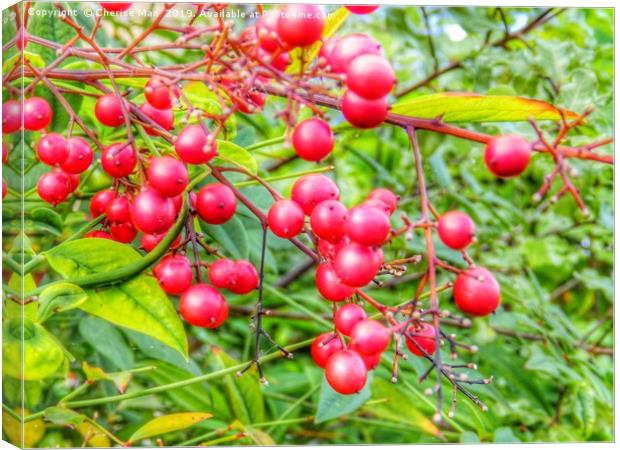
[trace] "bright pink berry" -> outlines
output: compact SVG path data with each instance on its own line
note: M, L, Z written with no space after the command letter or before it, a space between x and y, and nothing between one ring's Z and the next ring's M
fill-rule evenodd
M83 236L86 238L97 238L108 239L112 239L112 236L108 233L104 231L100 230L92 230L90 231Z
M334 267L338 276L346 285L354 287L363 287L372 281L377 274L380 268L379 259L376 252L373 248L353 242L348 244L337 252Z
M345 8L349 10L352 13L358 15L364 15L369 14L373 12L380 7L378 6L380 5L345 5Z
M323 67L329 64L331 59L331 54L336 45L341 38L339 37L334 37L324 40L319 53L320 59L319 63Z
M531 144L521 136L515 135L504 135L493 138L487 145L484 152L484 160L489 170L495 175L499 177L506 178L518 176L525 171L529 163L532 150Z
M257 288L259 283L259 278L256 269L249 261L243 260L239 260L235 262L235 273L234 284L228 289L234 293L240 295L246 294Z
M454 284L453 293L455 302L458 308L465 313L475 316L485 316L495 311L500 303L500 286L492 274L487 269L479 267L473 267L463 272L458 275Z
M275 202L269 210L267 215L267 219L269 227L274 234L279 237L289 239L299 234L303 229L305 220L305 216L301 207L295 201L283 199Z
M189 164L205 164L215 157L217 153L217 146L216 142L211 135L208 136L200 125L191 125L182 130L174 144L177 155L185 162Z
M208 276L210 281L215 287L229 290L234 284L236 275L235 271L236 267L235 262L229 259L222 258L214 262L209 268Z
M39 179L37 185L37 190L39 195L43 200L52 205L55 206L67 199L71 192L71 181L68 175L62 172L51 172L42 175Z
M368 197L369 200L377 200L382 202L389 207L389 214L392 214L396 209L399 197L394 194L391 190L384 188L377 188L370 193Z
M435 328L429 323L420 323L419 326L412 326L408 328L406 335L407 335L406 344L411 353L417 356L424 356L423 350L430 355L434 354L436 347L436 339L435 341L436 332Z
M383 352L389 344L391 337L390 330L376 320L367 319L357 323L351 330L351 343L359 353L366 354L375 354Z
M105 126L112 127L117 127L125 123L122 106L121 99L114 94L104 94L97 99L95 106L95 115L98 121Z
M449 211L440 217L437 226L438 233L441 240L447 247L457 250L461 250L470 245L474 238L475 234L475 225L470 216L463 212L459 211Z
M347 90L344 95L342 101L342 112L346 120L352 125L357 128L364 129L374 128L380 125L387 117L389 108L387 96L372 100L366 99L358 95L351 90Z
M69 181L70 191L71 193L75 191L79 186L80 180L80 175L78 174L69 174L65 172L61 169L60 168L56 168L52 170L54 171L52 172L59 172L64 174L68 177Z
M192 279L192 273L190 261L186 256L180 255L172 255L164 257L158 265L154 267L153 271L162 289L169 294L178 295L188 290L191 285Z
M134 224L140 231L150 234L157 234L165 232L171 227L175 220L176 212L174 204L170 198L163 197L159 192L152 188L147 188L134 197L131 207L131 217Z
M131 221L131 207L129 202L126 196L122 195L115 198L108 203L105 208L105 212L107 219L111 222L123 223Z
M339 250L346 246L349 242L348 238L345 237L340 240L336 242L331 242L324 239L318 239L317 245L317 249L320 255L328 261L333 262Z
M222 294L212 287L206 284L195 284L182 294L179 305L181 313L186 321L195 326L204 327L210 329L214 329L218 327L225 321L228 316L228 305Z
M165 79L154 75L146 84L144 90L144 95L147 102L154 108L161 110L170 110L179 97L180 96L180 92L177 86L169 84Z
M140 242L140 247L147 252L151 252L165 237L167 233L153 234L146 234L146 233L142 235ZM181 234L179 234L170 246L170 249L175 249L180 245L181 241Z
M132 5L132 3L114 2L99 2L100 6L105 10L111 12L120 12L128 10Z
M20 101L12 100L8 100L2 104L2 133L6 134L13 133L21 129L22 117L22 106Z
M328 384L337 392L343 395L350 395L359 392L364 388L367 378L367 368L362 358L357 352L350 350L342 350L331 355L328 359L325 366L325 374Z
M94 157L93 152L88 143L83 137L72 137L67 140L68 146L68 157L62 162L60 167L66 172L72 174L80 174L87 170L90 166Z
M175 197L183 193L189 182L189 178L187 169L181 161L169 156L163 156L161 157L155 157L150 160L147 176L150 186L157 190L162 195L166 197Z
M145 103L138 108L149 118L163 129L167 131L171 130L174 126L174 115L172 109L158 109L152 106L148 103ZM148 135L155 136L159 135L157 127L147 126L143 127Z
M92 218L96 218L105 213L106 206L116 197L115 191L111 190L103 190L94 194L91 199L89 207Z
M326 299L335 302L343 301L354 294L354 288L346 285L341 281L333 267L329 264L323 263L317 267L315 279L317 289L322 296Z
M277 33L277 29L279 14L269 14L269 13L262 16L257 23L255 31L261 49L272 54L283 47L283 43L281 42Z
M196 202L196 209L198 214L202 220L210 224L223 224L232 218L236 210L236 200L234 192L228 187L220 183L212 183L203 187L198 194Z
M337 200L327 200L318 204L313 210L310 217L310 222L312 230L317 237L333 242L337 242L343 238L345 234L345 226L347 219L348 210L342 203Z
M368 54L381 55L381 47L379 43L367 35L361 34L353 34L340 38L329 54L329 63L333 72L338 73L346 73L349 66L353 60L359 56Z
M390 234L390 224L388 216L382 211L376 208L360 205L350 210L347 217L344 229L348 237L352 240L362 245L371 246L377 246L382 245Z
M318 118L310 118L299 123L295 128L292 137L293 146L297 155L304 160L316 162L320 161L330 154L334 146L334 138L332 130L326 122Z
M393 70L389 62L383 57L379 55L367 54L358 56L352 61L347 70L346 84L349 89L365 99L378 99L389 94L397 81Z
M118 242L125 243L129 243L133 241L137 235L138 232L131 222L123 222L119 223L114 223L110 224L110 232L112 239Z
M39 97L32 97L25 100L23 106L23 111L24 129L31 131L38 131L48 126L52 119L53 113L52 109L47 100Z
M368 371L374 370L379 364L381 360L382 353L368 354L360 353L353 344L352 346L351 344L350 349L358 353L362 359Z
M347 303L338 309L334 317L334 323L337 330L344 335L350 336L353 328L357 323L367 319L367 314L361 306L351 303Z
M306 175L298 179L293 185L291 194L292 200L299 204L306 215L310 215L315 207L320 203L327 200L339 200L339 189L333 181L325 175L317 174Z
M310 350L312 358L319 367L324 368L330 356L337 352L341 351L344 348L341 340L337 335L328 332L317 336L313 342Z
M325 24L323 8L319 5L307 4L290 4L281 8L277 23L277 33L279 37L283 42L292 47L305 47L313 44L321 38Z
M118 143L109 146L102 151L101 162L102 167L107 174L115 178L120 178L128 176L134 171L137 161L136 153L133 147L127 143Z
M50 133L41 137L36 147L37 155L40 161L47 165L54 166L62 164L69 156L69 150L68 143L64 136L56 133Z

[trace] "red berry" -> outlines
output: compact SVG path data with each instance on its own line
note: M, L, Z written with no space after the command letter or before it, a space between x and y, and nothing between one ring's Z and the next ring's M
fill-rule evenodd
M346 285L341 281L333 267L327 263L323 263L317 267L315 280L318 291L325 299L335 302L339 302L351 297L354 293L354 288Z
M369 129L379 126L387 117L389 107L387 99L387 96L372 100L366 99L354 93L353 91L347 90L344 95L342 101L342 112L346 120L352 125L357 128L364 129Z
M350 349L357 352L360 356L364 362L365 365L368 371L374 370L379 364L381 360L382 353L370 354L366 354L360 353L356 350L355 346L351 346Z
M228 316L228 306L223 296L214 288L206 284L195 284L185 291L181 297L179 306L182 315L186 321L193 325L213 329L218 327L225 321Z
M343 345L341 339L335 334L327 332L320 335L313 341L310 351L314 361L319 367L324 368L329 358L335 353L343 350Z
M149 118L162 128L167 131L171 130L174 126L174 115L172 109L158 109L147 103L145 103L138 108ZM159 135L158 129L151 126L145 126L144 128L147 134L154 136Z
M317 237L333 242L336 242L342 239L345 233L345 226L348 212L346 207L342 203L337 200L327 200L318 204L313 210L310 219L312 230Z
M463 212L459 211L449 211L440 217L437 226L439 236L443 243L450 248L457 250L461 250L470 245L474 238L475 234L475 225L470 216Z
M84 138L78 137L73 137L68 140L68 157L62 162L60 167L66 172L72 174L80 174L87 170L93 159L93 152L88 143Z
M174 204L170 198L162 197L156 189L148 188L139 193L133 200L131 207L131 215L134 225L141 231L145 233L154 234L162 233L168 230L174 222L176 214Z
M125 123L121 101L116 95L111 93L100 96L97 100L95 106L95 115L98 121L102 124L109 127L117 127Z
M102 151L101 162L102 167L107 174L115 178L120 178L128 176L134 171L137 161L136 153L133 147L127 143L118 143L109 146Z
M350 350L343 350L337 352L330 356L325 365L325 374L328 384L338 393L345 395L350 395L359 392L364 388L367 378L367 368L362 358L357 352Z
M177 86L169 83L163 78L154 75L146 84L144 90L144 95L147 102L154 108L161 110L170 110L179 97L180 96L180 92Z
M277 29L279 14L273 14L269 13L262 16L257 23L255 31L261 49L267 52L272 53L283 47L283 43L281 42L277 33Z
M367 199L360 205L367 207L374 208L380 211L384 214L389 218L391 214L389 205L388 205L381 201L376 199Z
M13 133L21 129L22 119L22 106L20 101L12 100L8 100L2 104L2 132L6 134Z
M257 54L259 59L263 64L270 65L275 69L281 71L285 71L290 63L290 57L288 52L279 52L273 55L261 49L259 49ZM272 78L271 73L267 77Z
M17 32L16 39L16 45L17 49L21 51L25 49L27 45L29 40L29 36L27 32L22 25L18 30Z
M378 99L389 94L396 83L396 78L393 70L389 62L380 55L367 54L358 56L352 61L347 70L346 84L349 89L365 99Z
M500 303L500 286L494 277L488 270L478 267L473 267L459 274L456 279L453 292L456 305L463 312L476 316L485 316L495 311Z
M389 235L390 231L390 224L388 216L382 210L368 206L360 205L350 210L347 216L345 227L345 231L347 235L351 240L363 245L370 246L377 246L383 244Z
M355 347L356 351L362 354L375 354L383 352L389 344L391 338L389 329L376 320L367 319L357 323L351 331L351 345Z
M325 24L323 7L316 5L291 4L282 7L279 14L277 24L277 33L281 40L292 47L303 47L311 45L321 38Z
M354 59L361 55L371 54L378 55L381 53L381 47L379 43L367 35L363 34L351 34L340 39L333 48L329 55L329 63L334 73L346 73L349 66Z
M315 207L320 203L327 200L339 200L339 189L333 181L325 175L314 174L312 175L306 175L298 179L293 185L291 194L292 200L299 204L306 215L310 215Z
M175 149L178 156L185 162L191 164L203 164L208 162L216 156L217 152L217 146L216 142L211 135L208 136L200 125L191 125L182 130L175 142Z
M349 239L345 237L337 242L331 242L324 239L319 239L317 245L317 250L321 256L329 261L333 262L339 250L349 243Z
M105 212L106 216L110 222L116 222L120 223L129 222L131 219L131 209L130 204L126 196L118 196L112 200L107 204L105 208Z
M265 103L266 97L267 96L263 93L253 89L242 95L246 103L237 102L237 106L239 110L245 114L252 114L261 110Z
M128 10L132 5L132 3L112 2L100 2L100 6L105 10L111 12L120 12Z
M257 288L259 283L259 278L256 269L249 261L243 260L235 261L235 273L234 284L228 289L234 293L240 295L246 294Z
M420 349L420 348L430 355L434 354L436 347L436 339L435 341L436 332L435 328L429 323L421 323L418 327L414 326L408 327L407 334L406 344L411 353L417 356L424 356L424 354Z
M284 199L275 202L269 210L267 217L269 227L276 236L289 239L297 235L303 230L305 219L304 213L300 206L294 201Z
M122 223L112 223L110 226L110 232L112 239L118 242L125 243L129 243L133 241L137 235L137 231L131 222L126 222Z
M80 175L78 174L69 174L65 172L61 169L57 168L52 171L56 172L60 172L64 174L69 178L70 192L74 192L79 186L80 180Z
M181 161L169 156L164 156L160 157L155 157L151 159L147 173L148 183L162 195L166 197L175 197L183 193L189 182L189 178L187 169Z
M215 287L230 290L231 286L234 286L236 274L235 272L236 268L235 262L229 259L222 258L214 262L209 268L208 277L209 275L209 280Z
M377 200L382 202L389 207L389 214L392 214L396 209L399 198L393 192L388 189L384 188L377 188L370 193L368 197L369 200Z
M68 142L62 135L55 133L50 133L41 137L36 147L37 155L40 161L47 165L54 166L61 164L68 158L69 154Z
M192 280L192 273L190 261L186 256L180 255L171 255L162 259L160 263L152 269L162 289L169 294L176 295L182 294L190 288Z
M159 234L143 234L141 238L140 243L141 248L148 252L152 251L164 238L166 235L166 233ZM174 249L178 247L181 242L181 235L179 234L170 246L170 249Z
M90 211L92 218L96 218L105 212L107 205L116 197L115 191L111 190L103 190L94 194L90 202Z
M63 172L51 172L42 175L39 179L37 185L37 190L40 197L45 201L54 206L63 201L71 194L71 181L68 175Z
M504 178L514 177L520 175L527 167L530 159L532 146L529 142L520 136L516 135L504 135L493 138L487 145L484 152L484 159L488 168L494 175Z
M202 220L210 224L223 224L232 218L236 210L236 200L235 195L229 187L219 183L213 183L203 187L198 194L196 202L196 209L198 214Z
M297 155L304 160L316 162L320 161L330 154L334 146L334 138L332 130L326 122L318 118L310 118L299 123L294 130L292 137L293 146Z
M378 6L380 5L345 5L345 8L351 12L352 13L358 15L364 15L369 14L373 12L380 7Z
M363 287L372 281L377 274L381 265L378 264L379 260L377 253L373 248L353 242L348 244L338 251L334 264L335 269L338 276L343 282L352 287Z
M108 233L101 230L94 230L90 231L83 236L86 238L97 238L108 239L112 239L112 236Z
M320 50L319 55L321 59L319 62L321 66L324 66L330 64L331 56L333 50L341 38L337 37L333 37L329 39L324 40Z
M52 109L49 104L45 99L38 97L32 97L25 100L23 106L23 111L24 129L31 131L38 131L48 126L52 119L53 113Z
M339 332L349 337L354 326L359 322L367 319L367 314L361 306L351 303L347 303L339 308L336 312L334 318L334 325Z

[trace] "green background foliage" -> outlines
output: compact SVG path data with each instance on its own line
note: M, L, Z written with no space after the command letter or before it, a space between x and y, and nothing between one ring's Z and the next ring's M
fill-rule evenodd
M3 205L3 250L17 258L23 246L26 261L47 250L48 261L26 283L37 283L48 306L44 314L27 307L28 323L53 351L45 356L63 362L53 376L41 374L26 382L25 406L53 421L39 445L80 446L83 437L66 425L83 423L85 416L124 441L137 436L135 445L155 443L152 436L162 433L165 444L334 444L612 440L613 436L613 359L592 349L613 347L612 288L613 167L586 161L571 161L578 175L574 179L591 213L584 218L568 195L542 213L532 197L554 165L549 155L536 154L524 176L509 180L495 179L484 166L481 145L429 132L418 133L430 199L437 210L461 209L471 215L477 225L477 241L471 248L472 259L493 271L502 287L502 306L494 316L474 320L468 329L445 327L462 341L479 347L476 354L461 353L458 362L474 362L478 369L469 373L472 378L493 377L493 384L471 388L488 407L486 414L459 394L456 414L442 430L432 423L435 399L425 394L435 380L418 381L428 364L414 357L402 362L399 383L391 385L391 357L387 356L362 393L345 399L332 391L302 345L292 360L274 358L264 364L269 386L261 386L254 368L238 379L239 364L252 358L253 335L248 325L256 295L228 296L232 317L216 332L181 324L174 313L178 299L165 300L148 271L101 291L71 284L72 277L127 267L141 257L136 250L91 249L84 240L61 244L87 223L88 197L110 183L98 167L84 177L75 203L51 208L39 200L33 188L43 169L31 149L39 134L26 132L23 143L13 135L4 138L14 149L23 144L26 238L21 243L19 202L9 196ZM581 113L589 104L597 108L584 125L568 136L568 145L581 145L612 134L613 18L611 9L570 9L505 47L484 44L503 38L505 26L498 8L426 8L427 22L420 7L383 7L370 16L349 16L338 33L365 32L380 41L398 76L397 93L453 61L462 61L461 67L406 95L401 101L446 91L526 96ZM287 131L274 114L285 105L281 99L270 99L262 115L236 115L227 125L227 143L220 143L221 163L241 165L273 181L274 187L287 196L297 174L328 168L341 187L341 199L348 207L363 200L372 187L388 187L401 196L400 209L415 218L419 209L412 155L405 131L388 125L368 132L349 128L339 112L327 113L337 133L337 145L330 159L318 165L297 160L270 171L273 163L294 153L280 138ZM282 345L302 343L329 329L331 305L318 297L311 270L283 289L277 280L306 259L290 242L269 235L266 256L266 307L275 313L265 319L266 330ZM259 262L261 225L241 204L234 219L222 227L195 223L225 256ZM407 301L415 292L423 267L411 266L403 283L391 283L370 293L388 305ZM96 34L100 45L123 47L128 38L127 30L148 27L148 18L107 19L107 32ZM75 96L68 101L105 144L122 138L123 130L104 129L93 119L94 98ZM532 140L536 138L528 122L471 122L458 124L491 134L520 133ZM415 233L411 239L396 239L385 259L394 259L425 252L421 234ZM199 51L144 53L144 63L159 66L191 61ZM506 8L502 12L510 31L517 30L541 13L542 9ZM273 201L261 187L229 175L263 212ZM64 27L34 20L31 32L62 43L72 36ZM13 192L19 192L20 153L13 150L3 176ZM201 85L192 85L187 94L206 108L218 106ZM119 84L140 104L144 80L119 80ZM16 380L5 375L3 404L16 407ZM437 252L443 260L463 268L461 256L436 241ZM17 313L10 301L3 297L3 321L7 329ZM32 44L27 50L49 64L55 54ZM137 135L139 144L163 149L166 142ZM455 311L449 290L440 294L441 308ZM152 424L153 417L189 411L213 415L172 416ZM141 396L140 391L179 382L179 387ZM18 290L19 282L5 271L5 289ZM67 117L59 113L53 126L56 131L66 130ZM61 67L77 68L87 63L70 57ZM557 124L545 120L539 125L552 137ZM168 41L177 35L161 29L153 34ZM3 29L3 43L11 39L10 20ZM188 338L189 358L185 358L183 327ZM65 399L78 385L81 390L75 398ZM70 280L42 289L63 276ZM75 82L71 85L88 92L91 88ZM15 51L3 55L5 67ZM276 350L264 342L265 355ZM68 410L55 407L64 398ZM442 273L439 284L452 278ZM152 324L165 322L161 332Z

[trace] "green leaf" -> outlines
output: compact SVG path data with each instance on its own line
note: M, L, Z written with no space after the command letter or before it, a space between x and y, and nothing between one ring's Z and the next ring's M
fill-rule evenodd
M62 233L63 227L63 221L61 216L55 211L50 208L35 208L28 216L26 222L27 229L33 226L37 232L42 230L53 234L59 237Z
M80 425L86 418L85 416L74 411L66 408L53 406L54 407L49 407L44 410L44 417L49 421L56 425L65 426L71 425L76 426Z
M88 313L113 323L154 337L187 357L187 340L183 326L172 304L155 279L144 274L140 274L125 282L108 287L103 287L87 290L88 300L79 307ZM75 278L122 268L140 259L141 255L133 247L105 239L82 239L63 243L47 252L47 260L51 267L65 278Z
M213 416L209 413L197 412L183 412L156 417L141 427L130 437L129 442L134 442L151 437L160 435L188 428Z
M510 427L500 427L495 430L494 435L493 441L502 443L517 442L521 442L519 438L515 435Z
M38 68L42 68L46 66L46 63L43 59L39 54L24 50L24 60L28 60L34 67ZM3 73L7 73L15 64L21 63L21 54L17 53L6 60L3 64L2 69Z
M459 441L461 443L469 444L480 443L480 440L477 434L473 432L469 431L466 431L461 434Z
M550 104L543 101L517 96L490 96L468 93L441 93L420 96L393 104L391 109L392 113L424 119L434 119L440 117L445 122L505 122L526 121L531 118L539 120L561 120L560 110ZM564 109L565 118L570 119L576 118L578 114Z
M363 405L370 399L371 395L372 373L369 373L367 382L363 389L359 393L347 396L339 394L331 388L324 377L321 388L318 406L314 421L317 424L354 412Z
M84 317L79 324L79 331L81 336L100 354L112 363L114 367L120 370L126 370L131 369L134 365L134 360L133 353L127 344L120 331L109 323L96 317Z
M85 291L78 286L70 283L58 283L50 286L43 291L39 298L39 306L37 319L39 323L42 323L54 314L76 308L87 300L88 296Z
M247 233L241 221L237 216L233 216L229 221L221 225L212 225L201 222L201 229L207 233L216 243L224 249L227 254L236 259L247 259L249 255L249 250Z
M258 165L254 157L245 149L234 143L227 141L217 140L217 149L218 155L213 164L219 165L223 162L228 162L244 169L254 175L258 174Z

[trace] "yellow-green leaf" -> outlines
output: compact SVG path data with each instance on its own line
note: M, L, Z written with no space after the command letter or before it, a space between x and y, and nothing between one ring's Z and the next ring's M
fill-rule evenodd
M39 54L27 51L24 51L24 60L28 60L33 66L38 68L42 68L46 66L45 62ZM20 63L21 59L21 54L17 53L6 60L3 65L2 69L3 73L7 73L13 66Z
M88 296L85 291L78 286L70 283L63 282L51 285L44 290L39 297L38 322L42 323L55 313L65 311L76 308L87 300Z
M214 163L217 164L223 162L228 162L242 168L255 175L258 173L258 166L254 157L245 149L236 144L229 141L217 140L217 149L218 155Z
M185 429L212 417L212 414L200 412L186 412L171 414L154 418L141 427L130 437L129 442L134 442L151 437L165 434L174 431Z
M538 120L560 120L562 111L566 119L573 119L577 117L577 113L567 110L561 110L546 102L523 97L498 95L481 95L469 93L441 93L420 96L412 99L398 102L392 105L391 112L397 114L418 118L431 119L441 117L444 122L502 122L525 121L531 118Z

